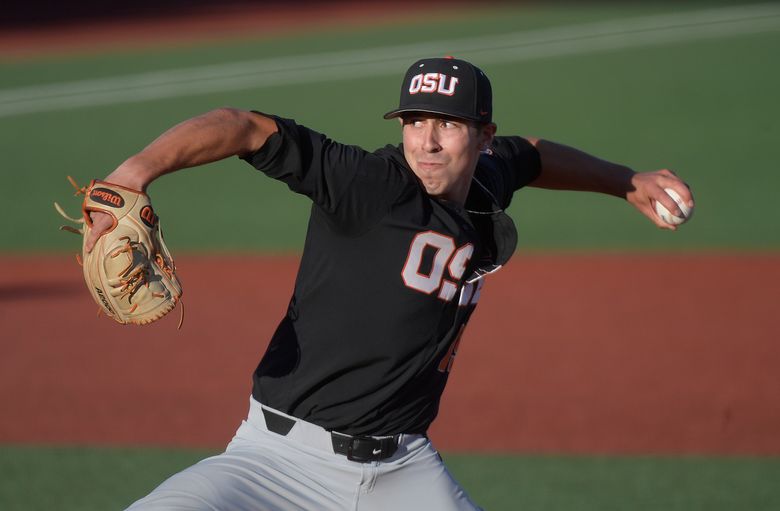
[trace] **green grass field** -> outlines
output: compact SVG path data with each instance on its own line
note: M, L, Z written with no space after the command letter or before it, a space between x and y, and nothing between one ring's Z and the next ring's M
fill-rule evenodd
M73 213L78 209L64 176L71 175L81 182L104 175L174 123L218 106L252 108L294 118L341 141L371 148L400 141L398 126L380 117L397 103L397 88L407 63L390 62L386 71L371 76L256 86L138 101L123 100L76 108L60 108L5 115L10 91L39 86L229 63L317 54L402 45L428 45L444 40L458 40L445 52L472 59L492 77L499 133L536 135L568 144L639 169L673 168L693 187L697 201L696 218L677 233L660 232L618 200L590 195L528 189L517 195L511 211L519 226L521 250L777 250L780 246L775 194L780 185L780 121L780 68L776 63L780 48L780 13L755 15L742 33L724 29L721 36L687 37L656 31L658 42L587 50L593 36L565 43L557 54L553 43L525 43L523 57L499 59L500 46L478 52L460 39L603 22L667 13L686 19L686 13L735 2L690 2L681 7L672 2L487 8L479 16L396 26L333 28L275 38L115 52L0 62L0 148L4 157L0 207L0 252L76 251L77 238L56 231L61 222L50 204L56 199ZM687 510L780 509L780 460L774 458L489 456L447 455L448 465L478 502L489 510ZM150 190L173 251L296 251L302 246L309 203L235 159L160 179ZM144 449L2 447L0 451L0 510L64 510L119 509L153 487L167 475L205 456L209 452Z
M477 502L486 510L504 511L581 510L683 511L774 510L780 505L780 460L754 458L515 456L450 454L444 459L455 476ZM121 509L152 489L169 475L213 453L209 451L113 448L40 448L4 447L0 450L0 506L4 511L31 511L57 509L63 511L81 511Z

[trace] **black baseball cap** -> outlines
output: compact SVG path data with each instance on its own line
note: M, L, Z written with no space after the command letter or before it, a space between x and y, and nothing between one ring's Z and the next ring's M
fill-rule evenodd
M406 72L401 88L399 107L385 114L384 118L389 119L401 116L406 112L423 112L438 113L473 121L488 123L492 122L492 88L489 80L482 70L466 61L449 57L442 58L429 58L418 60Z

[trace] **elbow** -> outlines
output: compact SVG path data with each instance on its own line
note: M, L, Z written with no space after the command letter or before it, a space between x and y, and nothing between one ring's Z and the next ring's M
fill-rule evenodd
M214 110L209 114L219 119L219 121L234 128L233 132L236 133L240 148L238 152L238 156L246 156L259 150L265 143L269 136L278 130L274 120L264 115L255 112L229 107L222 107Z
M522 137L534 147L538 149L539 145L542 141L542 139L535 137L531 137L525 136L527 137Z
M251 112L230 107L221 107L211 111L206 114L206 117L217 120L219 123L232 125L240 127L250 125L250 117L255 114Z

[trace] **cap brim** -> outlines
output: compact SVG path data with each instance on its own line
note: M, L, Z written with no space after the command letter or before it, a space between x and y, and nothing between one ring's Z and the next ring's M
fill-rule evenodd
M482 119L477 117L443 110L444 109L433 109L428 106L420 106L418 107L411 106L393 110L383 115L383 119L390 119L399 117L408 112L418 112L440 114L450 117L473 121L482 121Z

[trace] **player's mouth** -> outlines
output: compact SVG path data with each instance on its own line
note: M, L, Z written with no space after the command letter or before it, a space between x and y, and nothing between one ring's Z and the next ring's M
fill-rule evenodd
M444 167L444 163L438 162L426 162L418 161L418 168L422 170L434 171L440 169Z

